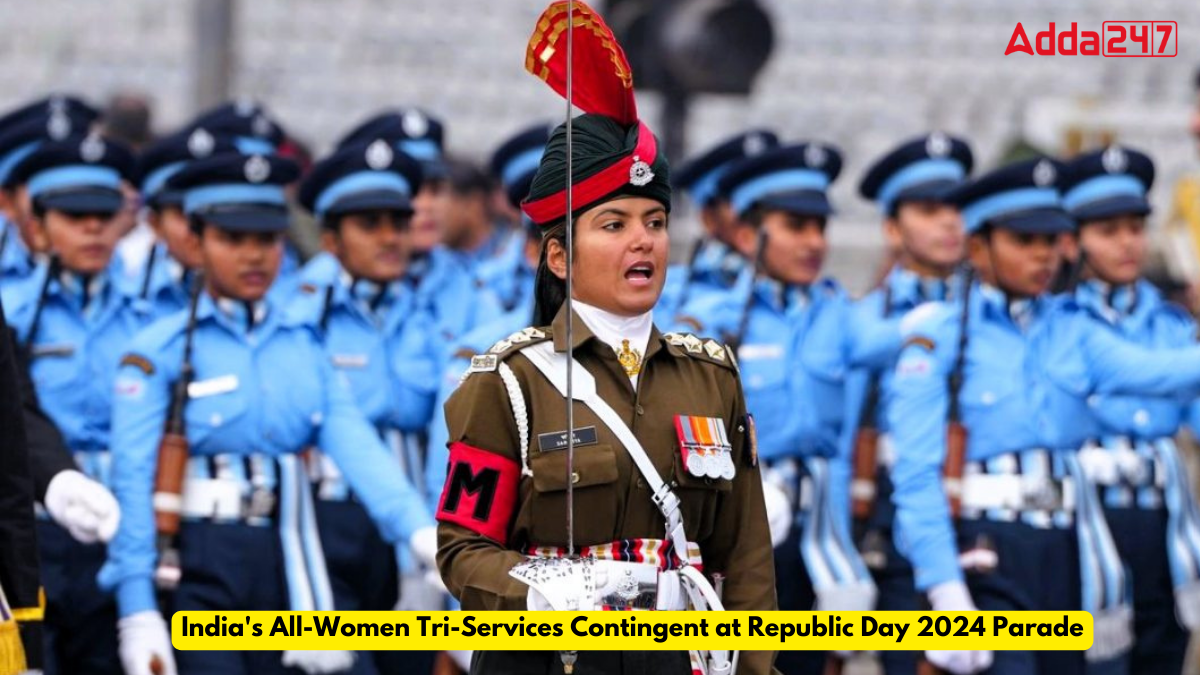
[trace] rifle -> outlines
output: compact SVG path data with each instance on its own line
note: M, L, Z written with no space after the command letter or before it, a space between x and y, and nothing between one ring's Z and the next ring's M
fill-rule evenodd
M966 461L967 430L962 423L959 396L963 385L966 353L968 345L968 328L971 288L973 284L973 271L969 266L963 275L964 288L960 318L960 332L957 352L952 370L947 379L949 402L946 433L946 455L943 467L943 487L949 503L951 517L957 519L961 510L963 479Z
M31 322L29 331L21 347L32 363L32 347L38 333L40 325L40 321L48 295L50 285L59 272L60 265L57 256L51 255L47 263L46 274L41 285L37 302Z
M697 238L693 245L688 257L687 272L683 287L675 306L675 311L679 312L686 304L691 287L695 281L697 275L696 266L699 258L707 242L707 238L702 236Z
M183 357L179 376L172 385L170 403L162 437L159 445L153 499L155 513L156 539L159 561L155 576L157 586L163 590L172 590L177 586L180 576L180 561L178 547L178 534L180 529L183 487L190 449L186 434L185 410L188 397L188 387L194 376L192 353L198 306L203 287L202 274L193 275L187 328L185 334Z
M764 229L759 231L752 269L748 273L748 282L737 328L735 333L723 336L726 343L735 353L739 350L748 329L751 311L754 302L755 282L763 267L763 261L768 241L768 237Z
M879 404L880 390L880 372L871 372L867 390L860 412L853 453L853 475L851 485L852 515L856 520L863 521L869 518L873 510L876 493L879 431L876 422ZM890 313L891 297L891 286L885 286L882 315L885 320Z

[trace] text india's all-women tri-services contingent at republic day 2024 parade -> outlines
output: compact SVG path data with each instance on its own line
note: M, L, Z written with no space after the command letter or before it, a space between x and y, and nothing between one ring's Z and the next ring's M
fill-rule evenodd
M744 130L673 168L637 108L628 64L602 18L583 3L555 2L537 22L525 66L582 111L568 122L535 124L499 144L486 169L444 155L444 124L416 107L384 111L347 132L328 155L302 171L285 130L258 104L224 104L136 152L103 134L101 113L77 97L58 93L0 116L0 275L5 451L0 453L0 673L76 674L391 673L840 673L849 655L823 652L519 652L173 651L167 623L175 610L1088 610L1096 637L1090 650L881 652L883 673L1153 674L1181 672L1190 631L1200 623L1200 517L1174 437L1200 420L1200 352L1193 318L1144 278L1154 161L1136 149L1112 145L1065 160L1044 156L977 172L968 139L934 131L898 142L857 179L860 196L875 203L894 265L871 292L856 300L823 271L843 155L818 137L784 140L768 129ZM671 211L685 193L704 228L685 263L668 264ZM320 224L320 251L304 261L286 234L297 208ZM144 227L155 235L139 256L129 254Z

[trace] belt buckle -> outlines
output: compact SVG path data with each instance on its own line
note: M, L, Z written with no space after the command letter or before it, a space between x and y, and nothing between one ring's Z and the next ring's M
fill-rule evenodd
M1035 510L1057 510L1062 502L1060 489L1052 480L1045 478L1032 483L1025 483L1024 488L1024 501L1027 508Z
M651 610L656 607L658 590L658 568L640 563L630 563L618 566L613 565L612 572L620 576L614 583L611 579L607 585L613 590L598 599L601 604L633 610Z
M254 488L252 491L247 503L246 512L248 518L268 518L272 513L275 506L275 496L272 490L265 488Z

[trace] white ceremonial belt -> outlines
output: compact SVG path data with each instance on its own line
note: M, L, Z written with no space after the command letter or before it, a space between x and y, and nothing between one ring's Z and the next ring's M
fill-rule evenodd
M1066 478L1060 480L1032 480L1017 474L1006 475L986 474L969 474L964 476L963 507L976 510L999 509L1022 510L1073 510L1076 500L1073 480Z

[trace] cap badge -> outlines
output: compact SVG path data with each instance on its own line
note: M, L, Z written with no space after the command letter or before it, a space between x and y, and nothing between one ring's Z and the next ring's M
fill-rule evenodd
M926 144L926 151L929 156L935 158L941 158L947 156L951 149L951 144L948 138L943 134L939 132L934 132L929 135Z
M810 144L805 148L804 155L804 162L810 167L819 168L825 164L827 157L827 153L822 146L814 144Z
M211 134L206 129L198 128L188 137L187 146L189 152L193 157L200 158L206 157L211 154L215 146L215 140Z
M756 133L748 134L743 143L743 154L747 157L751 157L759 155L767 149L767 143L763 135Z
M424 114L417 110L408 110L403 115L401 121L401 125L404 132L409 138L422 138L429 132L429 123Z
M1109 173L1121 173L1126 170L1128 163L1126 154L1120 147L1112 146L1105 151L1101 157L1101 162L1104 169Z
M1032 176L1033 182L1040 187L1045 187L1053 183L1056 179L1056 171L1053 165L1047 160L1042 160L1035 165Z
M82 141L79 148L80 156L83 160L89 163L94 163L100 161L103 157L105 153L105 146L103 141L96 134L91 134Z
M366 150L365 155L365 161L369 168L376 170L382 170L390 166L394 158L394 153L388 142L382 139L378 139L370 144Z
M270 121L266 116L259 114L253 118L251 125L253 134L259 137L266 138L271 135L272 125Z
M267 159L260 155L252 155L246 162L244 166L244 174L247 180L252 183L261 183L269 178L270 174L270 164Z
M71 134L72 125L68 116L61 110L56 109L52 112L47 121L47 132L50 138L57 141L64 139Z
M640 187L648 184L654 179L655 175L651 169L650 165L635 155L629 173L629 180L630 184Z

